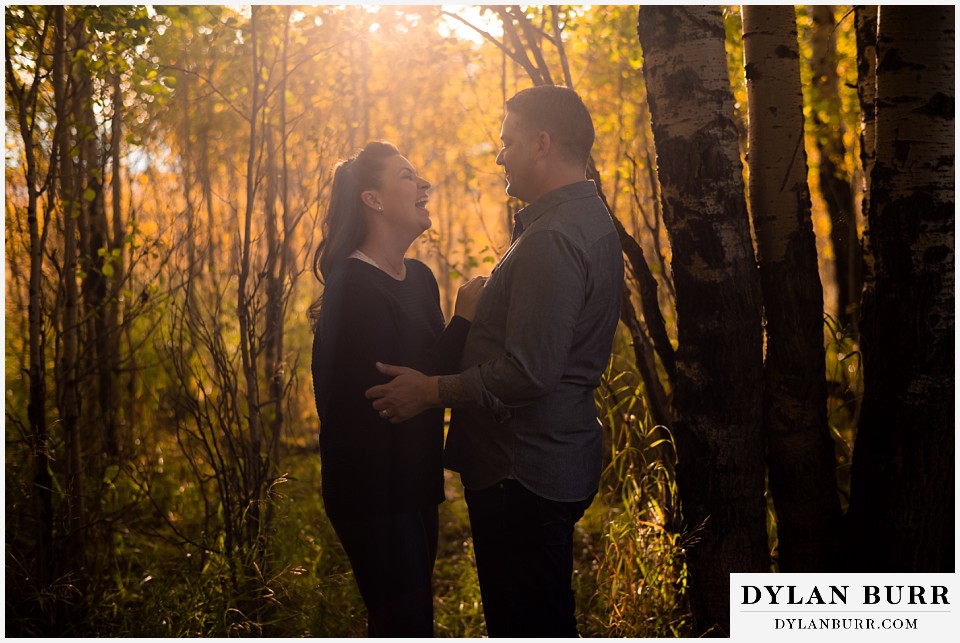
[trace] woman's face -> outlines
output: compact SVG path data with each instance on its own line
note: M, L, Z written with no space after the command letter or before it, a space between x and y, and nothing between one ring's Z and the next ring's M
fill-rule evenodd
M429 182L420 177L407 159L400 154L389 157L384 163L384 168L381 174L381 183L380 188L370 191L383 211L377 209L377 217L382 217L385 223L396 229L400 233L407 233L416 237L431 226L431 220L426 206L428 199L428 191L431 186Z

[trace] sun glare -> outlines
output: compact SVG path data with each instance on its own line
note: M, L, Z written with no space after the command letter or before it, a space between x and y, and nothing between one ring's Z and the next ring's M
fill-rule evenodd
M503 36L502 26L499 20L488 7L477 5L442 5L443 19L439 26L439 32L445 37L455 37L459 39L471 41L478 44L483 42L484 38L477 30L478 29L498 38Z

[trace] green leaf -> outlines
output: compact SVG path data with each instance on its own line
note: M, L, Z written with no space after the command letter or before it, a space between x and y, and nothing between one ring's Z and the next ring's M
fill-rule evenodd
M86 202L93 202L96 198L97 194L96 191L91 188L87 188L84 193L83 197Z

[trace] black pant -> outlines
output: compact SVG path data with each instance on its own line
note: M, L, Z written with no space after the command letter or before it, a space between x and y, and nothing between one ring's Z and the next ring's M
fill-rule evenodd
M354 575L368 612L368 637L433 637L433 613L432 574L437 552L438 534L438 506L433 506L422 510L394 514L330 519L350 560Z
M578 637L574 597L571 587L573 560L573 528L593 499L593 494L583 501L563 502L548 500L533 493L514 480L504 480L492 487L477 491L466 490L465 495L469 511L482 600L488 635L492 637Z

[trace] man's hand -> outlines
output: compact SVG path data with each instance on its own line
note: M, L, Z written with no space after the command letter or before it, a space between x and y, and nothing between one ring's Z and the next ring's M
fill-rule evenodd
M392 381L385 384L372 387L366 391L365 396L373 401L373 406L385 420L395 424L405 421L430 408L440 407L437 378L428 376L418 371L409 368L383 364L378 362L376 366L380 372L394 377Z

